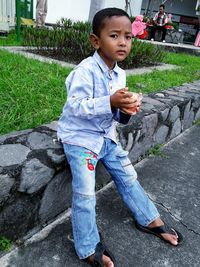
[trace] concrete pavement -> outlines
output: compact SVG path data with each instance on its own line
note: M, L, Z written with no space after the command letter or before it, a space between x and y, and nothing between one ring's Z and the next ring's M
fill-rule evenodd
M165 221L183 234L184 238L184 243L179 247L173 247L154 236L139 232L135 227L130 213L124 205L116 191L115 187L112 182L108 185L97 194L97 219L99 228L105 240L106 244L116 257L118 267L195 267L200 266L200 175L200 126L193 126L167 144L161 149L162 157L156 156L152 156L147 158L135 165L138 175L139 180L150 197L155 203ZM67 238L67 234L71 232L70 216L64 214L54 223L25 242L25 244L15 248L10 252L0 258L0 267L83 267L88 265L79 261L74 251L73 246Z

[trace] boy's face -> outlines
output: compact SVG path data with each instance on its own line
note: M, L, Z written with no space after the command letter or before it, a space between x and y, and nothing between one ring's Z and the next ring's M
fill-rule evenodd
M117 61L121 61L125 59L128 55L130 53L132 41L131 24L130 20L125 16L114 16L110 18L106 18L103 23L103 27L100 32L100 36L98 38L96 35L92 34L91 36L91 40L93 47L97 50L99 54L110 69L112 69Z

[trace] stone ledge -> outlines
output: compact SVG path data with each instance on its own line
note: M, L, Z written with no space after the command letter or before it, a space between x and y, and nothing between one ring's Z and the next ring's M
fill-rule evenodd
M71 176L70 169L66 161L61 144L58 143L56 137L56 121L36 128L12 133L0 137L0 184L1 188L0 199L0 235L8 237L12 239L17 239L22 237L35 228L41 227L52 220L59 214L71 206ZM117 124L117 130L121 144L129 153L130 158L133 164L145 156L148 149L156 145L165 143L172 139L191 126L200 116L200 81L196 81L191 84L185 84L179 87L170 88L161 92L149 94L144 96L141 112L131 118L127 125ZM96 190L100 189L110 181L110 177L100 162L97 167L97 177Z

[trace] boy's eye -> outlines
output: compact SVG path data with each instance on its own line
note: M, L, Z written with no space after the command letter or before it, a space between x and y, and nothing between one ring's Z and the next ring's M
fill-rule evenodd
M127 37L125 38L129 40L133 38L132 37L131 35L127 35L129 36L125 36Z
M111 34L110 37L114 39L117 39L118 35L117 37L117 34Z

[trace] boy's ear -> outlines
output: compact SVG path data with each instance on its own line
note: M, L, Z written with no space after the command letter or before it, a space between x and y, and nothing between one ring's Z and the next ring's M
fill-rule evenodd
M99 49L99 37L92 33L90 35L90 41L94 49L97 50Z

